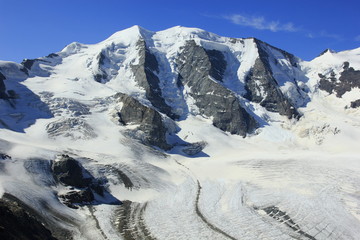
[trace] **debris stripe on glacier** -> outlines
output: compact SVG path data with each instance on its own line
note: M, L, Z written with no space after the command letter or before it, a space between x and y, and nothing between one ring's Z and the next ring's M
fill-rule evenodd
M226 236L211 229L196 213L196 202L198 190L197 182L193 177L189 176L189 173L183 170L179 169L182 173L183 180L175 186L163 192L161 198L153 200L148 203L147 211L145 213L145 220L150 231L156 238L161 239L228 239Z

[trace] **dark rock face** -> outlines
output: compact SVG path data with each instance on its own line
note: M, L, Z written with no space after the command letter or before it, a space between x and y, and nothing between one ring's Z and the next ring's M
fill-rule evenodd
M4 83L4 81L6 78L0 71L0 99L7 99L8 97L6 93L6 87Z
M360 107L360 99L357 100L352 102L351 101L350 107L352 108L356 108Z
M103 186L104 182L99 180L95 178L78 162L74 159L66 155L61 155L59 160L55 161L52 167L52 171L55 179L59 182L67 186L70 186L72 190L58 196L62 201L66 205L71 208L78 208L77 204L78 205L86 205L99 203L114 204L119 205L122 203L111 195ZM95 199L95 195L100 196L100 200Z
M262 46L266 46L271 48L275 50L280 52L280 53L284 55L285 58L290 62L293 67L298 67L298 62L295 56L294 55L279 48L273 46L267 43L255 38L253 38L253 39L258 46L261 44ZM259 50L262 51L263 51L263 49Z
M98 65L99 65L99 69L100 73L96 74L94 77L96 81L101 83L102 82L106 82L108 77L108 76L105 71L101 68L104 64L105 58L106 58L104 54L101 51L100 53L97 57Z
M4 198L0 200L0 239L15 240L40 240L44 239L51 240L57 239L53 237L51 232L38 220L36 216L29 212L16 202Z
M54 54L50 54L46 57L44 57L36 59L24 59L21 63L22 67L20 70L28 76L36 76L47 77L51 75L51 71L47 71L53 66L60 64L62 62L62 58L58 55L53 53ZM46 66L41 66L41 65L45 65Z
M25 59L21 62L21 66L22 64L27 70L31 70L31 68L35 62L37 60L35 59Z
M119 122L124 125L135 124L139 124L139 126L136 130L143 132L143 136L134 136L139 138L144 143L148 145L152 145L167 150L168 150L172 147L166 141L167 128L165 126L161 116L158 112L153 109L142 104L135 99L123 93L119 93L115 95L117 102L122 102L123 106L121 110L117 114L119 118Z
M351 91L352 88L359 87L360 89L360 70L354 70L354 68L350 67L350 66L349 62L344 62L343 69L338 80L334 72L330 73L330 76L324 76L323 74L319 74L320 79L319 86L320 89L325 91L329 93L330 94L335 93L337 97L341 97L347 92Z
M19 97L17 93L14 90L10 90L6 91L6 87L4 81L5 79L6 81L6 77L0 72L0 99L5 99L3 100L10 99L15 99Z
M60 161L55 161L52 167L53 173L55 177L55 179L64 184L80 188L87 187L91 183L92 179L90 178L85 178L83 175L83 171L84 173L82 166L74 159L66 155L62 155L62 157Z
M247 94L244 97L251 101L258 103L269 111L273 112L277 112L281 115L287 116L289 119L294 117L299 118L300 116L297 110L287 98L281 91L277 82L274 78L269 62L269 57L266 51L262 47L262 42L256 39L254 40L258 47L259 57L257 58L253 67L250 71L246 78L246 84L245 89L247 90ZM292 57L288 56L293 65L296 64Z
M190 156L193 156L199 153L206 147L207 143L205 142L194 142L196 143L192 143L184 147L181 151Z
M52 53L46 56L48 58L54 58L59 57L59 55L55 53Z
M173 119L177 119L180 117L173 113L171 107L167 104L162 96L162 92L160 86L160 81L156 74L159 73L159 67L158 62L155 56L148 49L144 40L139 40L137 44L137 48L139 52L139 65L132 65L132 69L134 73L135 79L138 84L145 89L147 98L155 108L156 108L161 112Z
M219 51L215 50L209 50L203 49L205 50L210 62L211 66L208 67L210 67L210 71L209 75L213 77L215 79L222 82L223 80L223 76L225 72L227 66L227 62L225 60L223 53Z
M251 132L257 127L257 123L241 105L237 97L231 92L215 80L221 81L226 68L226 62L222 53L215 50L206 50L198 45L193 41L189 41L186 45L177 60L179 74L178 85L183 86L187 85L192 91L190 94L199 110L201 114L213 118L213 125L224 131L230 132L232 134L237 134L245 137L247 133Z
M24 71L28 72L26 70L28 70L32 70L31 69L36 62L50 63L48 61L40 59L24 59L21 63L21 65L23 65L25 69L27 69ZM59 56L56 54L49 54L50 58L53 58Z
M330 77L326 77L326 76L322 74L318 74L319 78L320 78L319 87L320 89L325 91L331 94L332 93L333 93L335 87L335 83L337 79L336 80L335 73L332 72Z
M67 194L59 195L59 197L68 207L72 208L77 209L77 206L73 204L85 204L85 203L89 204L95 200L94 195L90 188L86 188L86 189L78 191L72 191L65 193Z
M8 155L0 152L0 160L6 160L11 159L11 156Z
M46 61L39 59L24 59L21 63L22 66L21 71L25 73L27 75L29 75L29 70L30 72L34 64L38 61L42 62L47 63Z

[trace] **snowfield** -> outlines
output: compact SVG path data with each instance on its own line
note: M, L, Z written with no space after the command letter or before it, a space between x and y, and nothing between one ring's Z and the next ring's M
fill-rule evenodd
M47 223L60 229L57 237L72 235L74 239L195 239L270 239L274 240L287 239L360 239L360 108L347 108L350 102L360 98L360 89L353 89L340 98L319 90L317 74L334 70L339 75L344 61L349 61L354 69L360 70L359 49L338 53L328 52L310 62L301 61L302 73L290 65L279 50L271 50L283 62L282 66L271 66L282 90L289 98L294 98L302 116L299 120L288 119L240 96L245 90L245 78L257 57L257 50L251 39L244 39L242 44L233 43L230 39L197 29L177 27L156 33L135 27L114 34L103 42L92 45L72 43L49 62L40 62L28 77L13 72L20 67L14 63L0 62L0 68L8 71L8 79L4 81L8 89L16 89L21 98L15 100L15 108L7 101L0 99L0 195L10 194L35 210ZM234 60L225 73L223 85L232 91L264 123L256 131L245 138L225 132L213 126L212 119L198 114L198 110L186 87L183 92L173 87L177 79L175 58L188 39L194 39L199 45L224 52L227 61ZM147 106L151 106L144 89L135 82L131 67L139 62L135 45L139 37L144 38L162 66L157 74L166 103L182 117L176 122L167 118L167 126L179 131L167 139L177 144L171 150L167 151L145 145L127 135L126 131L137 127L117 125L114 115L123 107L114 102L113 96L118 92L126 93ZM95 178L101 180L109 193L124 204L110 204L108 199L98 198L94 204L79 205L77 209L69 208L60 201L58 195L71 189L55 181L50 167L60 154L66 154L77 160ZM190 143L205 142L206 146L200 153L190 156L182 152L184 141ZM309 92L296 92L292 78L294 74ZM96 64L100 52L113 61L104 63L101 70ZM100 82L94 81L94 75L104 70L109 78Z

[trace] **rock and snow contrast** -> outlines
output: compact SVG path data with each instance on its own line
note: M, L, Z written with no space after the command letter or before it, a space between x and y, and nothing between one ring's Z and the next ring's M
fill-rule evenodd
M104 41L97 44L72 43L59 52L35 59L26 59L20 64L12 62L0 61L0 229L0 239L301 239L360 239L360 48L337 53L328 49L312 61L304 61L287 52L254 38L239 39L223 37L196 28L174 27L163 31L153 32L136 26L116 33Z

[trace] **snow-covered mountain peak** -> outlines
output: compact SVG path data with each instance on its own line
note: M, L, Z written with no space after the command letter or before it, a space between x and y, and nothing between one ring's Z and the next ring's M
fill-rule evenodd
M153 32L145 29L138 25L135 25L131 27L117 32L110 36L110 37L103 41L104 43L113 42L117 44L121 43L127 46L131 44L136 43L139 39L143 39L150 38L155 33Z
M80 49L86 48L86 46L87 45L83 44L76 42L74 42L68 45L60 52L64 54L65 55L70 55L78 53L78 52L82 50Z
M345 62L351 62L351 64L354 68L359 69L360 69L360 58L359 60L360 52L360 47L355 49L338 52L333 51L328 49L319 56L312 60L310 62L315 65L329 66L330 67L334 65L341 65Z
M336 53L336 51L332 49L328 49L330 48L326 49L318 55L321 56L325 54L329 54Z
M175 39L188 40L196 39L200 39L208 41L222 41L224 38L214 33L209 32L202 29L197 28L193 28L180 26L176 26L162 31L156 32L159 34L157 35L162 35L166 37L171 37Z

